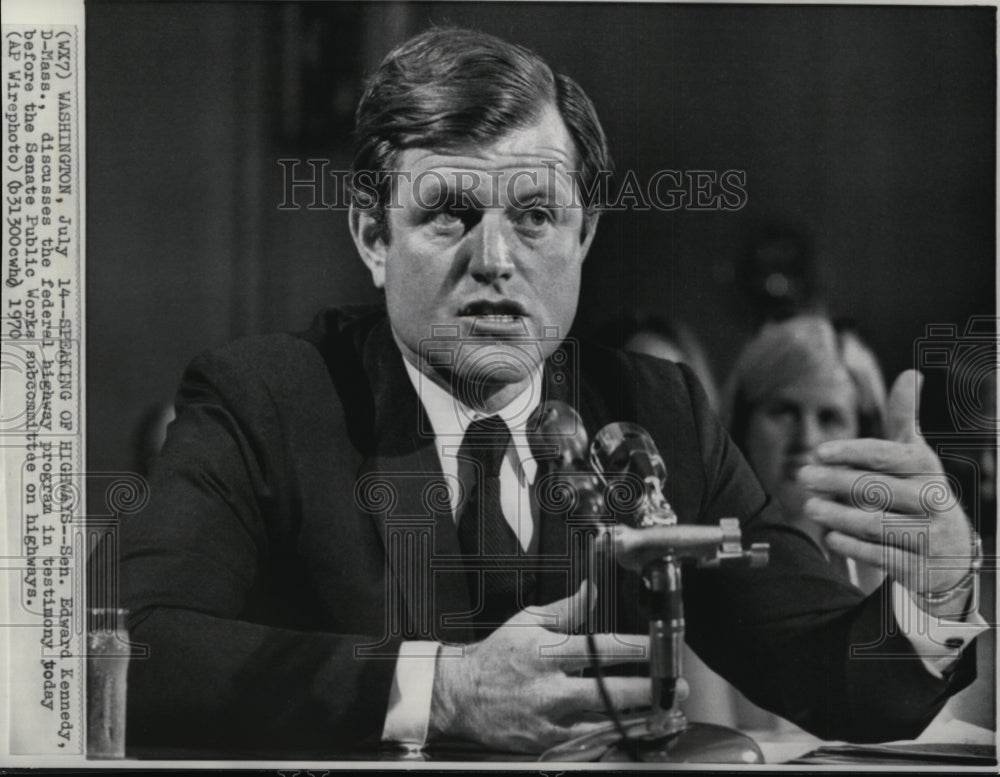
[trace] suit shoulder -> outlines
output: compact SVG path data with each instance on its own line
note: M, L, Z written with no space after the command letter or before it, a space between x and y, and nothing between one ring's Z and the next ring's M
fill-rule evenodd
M308 329L299 332L263 334L241 338L203 353L192 362L189 372L202 372L224 379L243 381L261 381L270 385L285 385L312 378L314 373L335 376L336 371L352 373L356 371L364 341L384 317L378 308L336 309L332 308L319 312Z
M610 348L580 341L581 364L591 379L599 381L616 390L631 389L638 395L652 392L661 395L682 396L687 397L690 393L693 374L686 365L638 353Z
M624 352L623 354L631 369L638 378L655 381L660 384L668 383L675 385L677 389L686 391L688 386L688 375L691 369L685 364L655 357L640 353Z
M205 351L194 359L188 369L187 376L199 375L220 380L234 380L243 383L250 381L279 382L287 378L297 369L301 369L303 364L319 358L316 348L300 337L286 332L241 338L221 346Z

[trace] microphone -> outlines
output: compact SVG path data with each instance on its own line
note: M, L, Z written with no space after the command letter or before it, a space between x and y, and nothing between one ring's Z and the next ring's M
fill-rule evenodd
M550 400L539 406L529 420L527 436L532 455L539 464L539 470L546 475L538 480L545 485L540 490L559 501L571 494L574 502L573 517L599 524L604 523L605 507L600 479L590 471L588 462L589 440L582 419L573 407L559 400Z
M595 436L591 447L590 456L593 469L606 478L616 473L631 474L640 478L644 485L645 494L638 511L640 526L673 525L678 522L676 515L661 491L667 477L666 467L650 434L640 425L627 422L618 422L605 425Z
M598 591L612 590L616 562L604 550L607 544L604 532L607 516L601 480L590 468L588 462L589 440L582 419L574 408L562 401L552 400L540 405L529 420L527 437L532 456L539 463L539 474L535 482L535 493L540 509L566 513L567 549L572 555L570 570L572 587L577 588L581 579L588 579L597 586ZM612 631L612 612L598 600L585 614L584 631Z
M582 420L576 410L566 403L558 400L550 400L542 404L534 411L529 419L527 436L532 455L535 459L551 468L566 471L581 469L580 464L585 466L588 448L588 436Z

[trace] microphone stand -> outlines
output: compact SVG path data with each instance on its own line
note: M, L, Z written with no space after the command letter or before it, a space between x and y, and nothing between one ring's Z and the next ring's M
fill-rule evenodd
M666 502L644 513L642 524L649 528L614 527L609 534L617 563L640 573L650 596L650 670L653 706L652 711L624 716L620 722L625 739L614 722L596 731L550 748L540 757L540 761L597 761L612 762L633 761L669 763L720 763L755 764L765 762L761 750L749 735L716 724L689 722L681 709L677 691L682 676L681 651L685 635L680 562L691 559L698 567L711 568L737 563L754 567L767 565L768 544L756 542L748 551L742 548L739 521L734 518L721 519L718 526L680 525Z

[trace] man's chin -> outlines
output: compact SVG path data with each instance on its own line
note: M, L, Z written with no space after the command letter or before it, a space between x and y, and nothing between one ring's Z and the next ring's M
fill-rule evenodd
M538 371L545 355L536 340L491 340L487 342L481 342L474 338L460 342L454 354L454 361L451 372L460 380L471 383L489 385L502 385L522 382Z
M520 343L492 342L477 346L473 343L464 343L458 354L454 368L447 373L450 392L468 406L479 409L498 409L519 396L529 396L540 392L541 360L542 356L536 343Z

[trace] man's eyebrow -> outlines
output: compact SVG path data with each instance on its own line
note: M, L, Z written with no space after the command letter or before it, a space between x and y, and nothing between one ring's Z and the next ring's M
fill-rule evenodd
M449 164L429 167L412 176L411 181L414 202L420 209L436 211L446 207L470 208L477 209L504 205L516 208L532 207L541 204L556 207L572 204L566 198L572 198L572 176L564 169L557 169L555 165L527 164L524 160L503 168L493 165L479 169L462 166L460 162L449 160Z
M457 169L443 173L439 170L425 171L416 177L413 193L414 203L423 210L439 210L445 208L470 208L475 209L485 207L488 203L483 202L474 180L478 173L467 170Z
M514 200L514 205L521 205L529 203L536 204L540 202L552 205L551 201L558 198L559 192L558 187L550 181L549 185L538 184L523 188L515 187L510 193Z
M430 159L433 164L427 165L426 169L461 169L471 163L475 163L474 169L480 169L499 172L527 168L548 168L561 167L569 170L575 155L566 156L565 151L555 148L543 147L529 152L522 152L495 156L478 154L473 151L463 150L453 151L443 150L432 153L417 161L426 163Z
M522 158L511 158L511 161L493 165L492 168L498 171L504 171L533 168L542 169L560 167L566 168L567 164L566 160L555 156L530 155Z
M516 206L522 206L526 204L536 204L540 202L551 205L568 205L561 198L571 193L571 189L567 189L571 182L564 176L554 176L543 173L533 180L527 175L521 176L519 180L513 180L507 191Z

